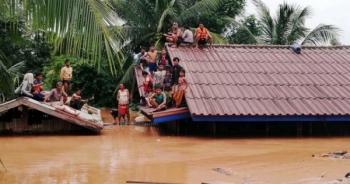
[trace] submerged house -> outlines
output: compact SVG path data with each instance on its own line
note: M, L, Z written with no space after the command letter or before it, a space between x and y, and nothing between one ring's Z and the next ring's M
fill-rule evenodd
M141 110L156 123L190 117L193 121L202 122L239 122L252 121L257 122L306 121L310 122L317 121L350 121L350 46L325 47L311 46L303 46L301 53L296 53L288 46L242 45L215 45L213 50L203 49L196 50L193 46L184 45L177 48L166 47L171 58L177 57L181 58L180 65L186 69L186 77L189 84L189 89L185 96L188 108L178 109L171 109L159 113L149 114L145 108ZM135 69L139 84L140 83L139 70Z
M31 133L35 134L70 133L99 133L103 128L103 124L100 112L100 110L95 108L84 106L81 110L80 114L76 116L37 101L27 97L20 97L20 98L0 104L0 133L5 134L16 134ZM87 112L90 111L90 114Z

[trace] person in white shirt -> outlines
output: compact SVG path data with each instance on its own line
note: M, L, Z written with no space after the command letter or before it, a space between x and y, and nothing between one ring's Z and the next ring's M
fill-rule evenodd
M184 26L183 29L183 33L182 37L183 39L183 43L193 44L194 38L193 33L189 28L188 26Z

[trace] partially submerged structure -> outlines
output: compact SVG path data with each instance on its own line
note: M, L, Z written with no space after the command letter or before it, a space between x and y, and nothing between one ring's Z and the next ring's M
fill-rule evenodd
M99 133L103 126L100 110L90 107L84 106L81 110L80 114L76 116L37 101L27 97L23 97L1 104L0 105L0 132L20 134L25 133L35 133L39 134L46 133L79 133L88 131L89 132ZM91 114L88 113L88 107L93 113Z
M198 50L191 46L184 45L177 48L166 47L171 58L178 57L182 60L178 63L185 68L189 88L186 94L186 99L188 106L188 112L183 109L169 110L159 113L164 115L162 119L172 116L171 120L190 117L193 121L204 122L241 122L248 121L252 122L293 121L301 122L326 121L350 121L350 46L327 47L309 46L303 46L301 53L296 53L288 46L242 45L215 45L213 50L203 49ZM147 110L140 108L147 115L153 117L153 122L166 122L158 121L158 112L150 115ZM139 85L141 80L139 71L135 69Z

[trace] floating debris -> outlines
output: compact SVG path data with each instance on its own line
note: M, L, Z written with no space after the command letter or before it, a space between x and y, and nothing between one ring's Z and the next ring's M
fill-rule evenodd
M312 157L326 157L330 158L343 159L350 159L350 153L349 153L346 151L335 151L337 152L324 153L317 155L312 155Z
M213 168L213 170L222 174L229 176L233 175L228 171L224 169L220 168Z

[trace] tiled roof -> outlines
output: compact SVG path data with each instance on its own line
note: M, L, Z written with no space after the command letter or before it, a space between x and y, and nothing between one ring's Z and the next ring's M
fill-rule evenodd
M346 46L330 47L303 47L301 54L294 53L289 46L216 45L212 51L200 49L196 51L193 46L181 46L177 48L167 48L171 58L177 57L181 59L180 64L186 69L186 77L189 83L189 89L186 95L186 100L192 115L207 115L211 116L240 115L350 115L350 47Z

